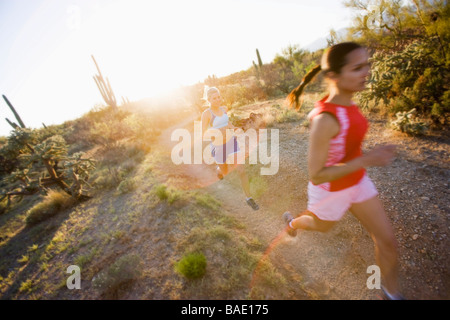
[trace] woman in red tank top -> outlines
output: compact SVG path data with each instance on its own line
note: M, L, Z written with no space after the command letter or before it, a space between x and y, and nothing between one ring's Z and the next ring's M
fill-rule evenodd
M305 86L319 71L323 71L328 84L329 95L317 103L309 115L311 126L308 159L308 168L310 179L308 187L308 209L295 217L289 212L284 212L283 217L286 224L286 230L289 235L295 236L298 229L326 232L349 210L370 233L375 244L377 263L381 270L385 295L390 299L400 298L398 283L398 260L397 243L389 220L378 197L378 193L371 180L367 177L365 167L386 166L392 162L396 146L390 145L377 147L366 154L362 154L361 145L368 127L368 122L352 100L354 94L365 89L370 67L366 49L355 43L349 42L335 45L324 52L320 65L307 74L300 85L287 96L291 104L298 108L298 101Z

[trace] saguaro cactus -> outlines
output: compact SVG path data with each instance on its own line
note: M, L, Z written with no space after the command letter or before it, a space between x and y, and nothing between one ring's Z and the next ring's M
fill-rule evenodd
M264 66L258 49L256 49L257 61L258 61L256 64L254 60L253 62L253 66L255 70L256 77L262 86L264 86Z
M125 99L122 95L121 100L122 98L122 105L124 106L131 103L130 102L130 101L128 97L125 97Z
M99 74L93 77L102 96L106 104L115 108L117 108L117 104L115 96L110 84L108 78L104 79L99 67L93 55L91 55L92 58L95 64Z
M260 56L259 50L257 48L256 51L258 62L259 68L262 68L263 65L262 60Z
M13 113L20 126L20 127L25 128L27 128L26 127L19 115L16 111L15 109L5 95L2 95L4 100L6 102ZM7 119L5 120L15 129L17 126L18 125L14 123Z

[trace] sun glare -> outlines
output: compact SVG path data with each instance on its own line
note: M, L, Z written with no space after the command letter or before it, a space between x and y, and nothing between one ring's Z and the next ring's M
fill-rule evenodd
M300 14L306 13L310 9L295 3L295 10L286 10L286 2L247 0L193 0L189 1L175 0L160 1L138 0L94 0L55 5L54 1L44 1L24 28L24 35L17 44L32 43L33 61L29 63L22 63L28 71L6 94L18 108L30 109L25 116L30 126L39 127L42 123L53 124L75 118L99 104L105 104L92 78L97 72L90 55L94 56L104 76L108 78L119 104L122 97L135 101L168 93L177 88L198 83L213 75L221 77L250 68L256 58L255 49L259 49L264 63L268 63L282 47L292 42L309 41L300 31L305 29L299 25L309 22L311 14L298 19ZM274 28L297 19L296 30L286 27L281 33ZM25 38L34 28L44 31L29 41ZM48 25L54 26L54 34L48 30ZM56 38L50 42L50 34ZM42 56L36 55L39 48Z
M203 80L209 75L223 76L251 66L251 57L245 65L235 65L236 57L243 54L237 50L241 44L229 39L231 35L244 31L237 28L226 18L232 16L243 19L242 13L232 11L232 7L221 8L221 15L212 14L211 5L208 1L194 0L194 2L180 1L116 1L99 8L89 21L82 23L77 36L77 41L86 53L93 54L110 80L114 90L133 99L165 93L172 89L185 85L193 84Z

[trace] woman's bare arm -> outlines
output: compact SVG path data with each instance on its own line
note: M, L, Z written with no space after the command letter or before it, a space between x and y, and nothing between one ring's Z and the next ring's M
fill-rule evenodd
M308 167L310 180L316 185L336 180L365 167L378 166L387 166L392 160L395 153L395 145L390 145L376 147L368 153L345 163L340 163L327 167L325 166L328 155L330 141L339 131L339 125L336 119L331 114L323 113L313 119L310 135L310 149L308 155Z

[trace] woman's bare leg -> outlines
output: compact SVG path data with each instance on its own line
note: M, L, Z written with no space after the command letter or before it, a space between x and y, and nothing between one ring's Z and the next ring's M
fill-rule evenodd
M228 164L224 163L226 164L218 164L219 169L221 174L224 176L227 174L228 174Z
M238 172L243 190L247 198L250 198L251 196L250 189L249 178L247 173L244 167L245 166L241 164L237 164L239 165L236 165L236 169Z
M327 232L335 225L336 221L327 221L318 219L315 215L308 211L305 211L298 217L292 220L291 225L294 229L300 229L304 230L313 231Z
M373 198L361 203L353 204L350 210L352 213L362 224L371 235L375 245L375 255L378 266L379 266L385 283L384 286L390 293L395 294L399 292L398 279L398 244L395 237L392 226L378 197Z

